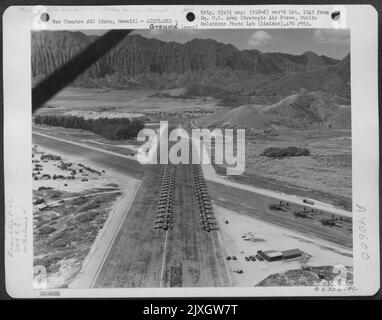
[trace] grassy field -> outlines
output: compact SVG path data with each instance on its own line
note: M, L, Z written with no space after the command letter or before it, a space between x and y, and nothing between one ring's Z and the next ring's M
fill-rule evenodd
M78 110L86 110L90 109L95 110L96 108L109 107L125 107L131 102L141 98L152 94L152 91L148 90L118 90L106 89L84 88L79 88L67 87L54 96L51 100L50 100L45 104L48 106Z
M187 110L193 111L197 108L202 110L214 108L217 100L210 98L202 98L186 99L156 96L154 90L122 90L104 89L82 88L69 88L64 89L46 103L45 108L38 111L43 113L47 112L62 113L69 110L80 110L84 111L89 110L95 111L132 112L146 113L159 112L176 112L181 113Z
M297 130L285 129L277 136L262 137L246 136L246 165L244 174L237 176L232 176L228 178L247 184L296 195L317 199L351 211L352 207L352 177L351 134L350 130L329 130L325 129L307 130ZM302 148L307 148L310 152L310 156L290 157L275 159L259 155L268 147L286 147L294 146ZM224 175L226 171L224 165L215 165L217 172Z

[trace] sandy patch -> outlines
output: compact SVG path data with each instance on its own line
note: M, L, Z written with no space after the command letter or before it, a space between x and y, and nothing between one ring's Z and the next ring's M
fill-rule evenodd
M33 168L37 163L40 172L39 176L48 175L52 177L48 180L33 180L33 191L41 187L49 187L53 188L52 192L61 192L60 197L55 201L49 201L49 209L40 212L37 208L34 214L35 236L34 245L37 246L34 251L38 250L39 254L33 257L38 261L53 261L57 256L57 261L53 262L55 271L50 271L47 275L47 288L54 288L65 286L72 281L88 261L87 255L95 256L96 265L100 263L99 252L104 253L99 249L108 246L108 239L116 233L116 229L120 224L122 218L137 188L138 180L102 168L81 157L63 155L59 153L37 145L33 147ZM85 226L95 225L97 229L87 229L84 235L84 240L79 240L78 246L74 246L69 240L65 248L58 246L58 240L54 240L58 233L63 235L68 234L68 240L74 232L78 232L82 229L83 225L77 227L76 224L65 225L64 221L68 220L68 215L74 218L84 216L84 214L90 215L97 214L97 221L90 220ZM87 200L91 201L102 196L106 200L101 200L101 207L76 213L78 206L72 206L68 214L64 206L75 199L81 200L84 204ZM57 159L41 160L41 156L48 155L61 156ZM71 169L76 170L75 179L68 179ZM47 231L46 235L41 234L41 228L51 228L53 232ZM65 177L53 180L53 175ZM94 243L98 243L95 250L93 247ZM62 167L63 163L72 165ZM43 226L38 225L43 220ZM122 192L122 196L115 197ZM96 241L101 237L103 241ZM64 253L67 247L68 254ZM99 210L99 214L93 210ZM62 241L66 241L62 235ZM75 194L74 198L70 194ZM86 181L82 181L85 177Z

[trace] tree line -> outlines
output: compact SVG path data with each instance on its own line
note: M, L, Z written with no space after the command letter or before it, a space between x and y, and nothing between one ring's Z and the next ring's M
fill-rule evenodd
M306 148L300 148L293 146L283 148L273 147L266 148L260 155L265 156L273 158L296 157L301 156L308 156L310 155L310 151Z
M123 140L136 138L139 131L144 128L144 121L140 118L128 119L130 118L109 118L87 119L82 118L84 117L57 115L36 115L33 121L37 124L43 124L53 126L58 126L68 128L80 129L93 132L105 138L113 140Z

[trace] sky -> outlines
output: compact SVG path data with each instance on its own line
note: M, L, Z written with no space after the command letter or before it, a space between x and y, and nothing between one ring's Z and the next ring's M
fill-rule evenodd
M173 41L183 43L196 38L210 38L219 42L232 44L239 49L256 49L262 52L280 52L298 55L308 51L313 51L320 55L324 55L334 58L341 59L347 55L350 51L350 30L318 29L268 29L264 30L258 29L220 29L216 30L210 29L200 29L198 30L135 30L134 33L150 38L156 38L165 42ZM105 32L104 30L80 30L86 34L99 35Z

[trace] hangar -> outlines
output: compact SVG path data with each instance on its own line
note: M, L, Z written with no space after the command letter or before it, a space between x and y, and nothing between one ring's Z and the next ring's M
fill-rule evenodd
M265 260L269 262L283 260L287 260L300 257L304 254L298 249L290 249L288 250L281 251L271 250L261 251L261 255Z
M302 252L298 249L292 249L288 250L282 251L284 261L285 260L291 259L295 258L300 257L302 256Z
M263 251L262 255L265 260L269 262L281 260L283 259L283 255L280 251L270 250L266 250L268 251Z

